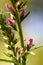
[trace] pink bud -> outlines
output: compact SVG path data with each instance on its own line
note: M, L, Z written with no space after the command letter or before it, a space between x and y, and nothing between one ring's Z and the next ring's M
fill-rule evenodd
M24 54L25 51L23 47L21 50L22 55L23 54Z
M10 10L15 11L15 9L13 8L14 7L8 4L4 4L6 5L4 6Z
M25 9L21 10L21 16L24 16L24 10Z
M14 25L14 20L13 20L9 18L8 19L8 24L13 25Z
M17 58L19 55L19 53L17 51L16 54Z
M18 61L19 55L18 50L16 53L17 59Z
M19 0L20 5L22 2L22 0Z
M33 42L33 39L29 39L28 44L28 46L31 46Z

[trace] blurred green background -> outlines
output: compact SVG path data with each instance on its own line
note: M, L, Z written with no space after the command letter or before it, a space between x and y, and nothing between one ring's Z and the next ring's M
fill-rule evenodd
M38 50L34 50L33 52L35 53L35 56L29 55L27 56L27 65L43 65L43 47L39 48ZM0 34L0 58L4 58L4 59L6 58L9 59L8 57L6 57L1 50L2 50L7 52L4 46L4 43L3 41ZM5 3L11 3L10 0L0 0L0 10L2 10L2 12L4 12L5 14L6 8L5 8ZM12 65L10 63L6 63L6 62L0 62L0 65ZM28 6L29 7L29 5ZM25 1L25 0L24 0ZM30 2L30 1L29 1ZM32 2L32 1L31 1ZM30 4L30 3L29 4Z

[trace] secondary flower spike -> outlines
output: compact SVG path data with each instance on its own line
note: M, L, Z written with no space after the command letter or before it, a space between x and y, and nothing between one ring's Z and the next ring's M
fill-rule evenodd
M14 7L8 4L5 4L5 7L10 10L15 11L15 9L13 8Z
M33 40L34 39L29 39L28 44L28 46L32 46Z
M13 25L14 25L14 20L13 20L9 18L8 19L8 24Z

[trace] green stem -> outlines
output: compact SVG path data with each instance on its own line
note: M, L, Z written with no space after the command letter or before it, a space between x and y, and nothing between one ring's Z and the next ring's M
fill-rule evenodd
M24 48L24 43L23 39L22 30L20 22L22 22L20 20L20 16L18 10L16 13L17 20L18 30L20 39L21 47ZM22 65L26 65L26 59L24 55L22 58Z
M22 33L21 26L22 25L18 24L19 32L19 34L21 46L22 47L24 48L23 36Z
M26 65L26 57L24 56L22 56L22 65Z
M18 26L18 31L20 39L21 47L25 48L24 47L24 43L23 39L22 30L20 20L20 16L18 10L16 13L17 24Z

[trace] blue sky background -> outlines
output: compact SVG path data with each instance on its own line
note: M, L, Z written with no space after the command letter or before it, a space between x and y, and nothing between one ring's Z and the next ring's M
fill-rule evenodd
M37 1L39 0L34 0L36 1L33 0L33 4L31 9L30 7L30 13L26 19L22 22L22 26L23 32L25 36L25 38L30 39L28 38L33 38L34 42L34 43L40 45L38 44L43 44L43 9L42 5L39 4L42 4L43 1L41 0Z

